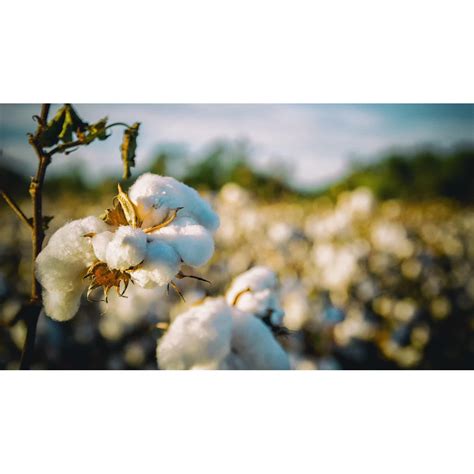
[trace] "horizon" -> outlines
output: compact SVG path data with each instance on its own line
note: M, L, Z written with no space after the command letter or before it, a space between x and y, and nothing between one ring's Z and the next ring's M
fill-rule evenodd
M372 161L393 150L413 151L421 146L446 150L463 143L472 144L474 140L474 104L217 104L77 104L77 111L85 121L93 122L107 115L110 122L141 122L135 169L137 174L147 170L159 149L173 147L186 155L201 156L218 142L245 143L249 151L249 161L257 170L266 172L277 164L290 171L289 184L301 189L322 186L345 176L354 161ZM0 104L0 161L12 158L18 161L14 168L28 172L33 169L35 162L25 134L35 128L31 118L38 110L38 104ZM56 159L51 175L63 174L79 168L86 177L95 181L99 176L108 177L119 176L121 172L119 147L123 131L115 130L109 139L91 148L87 147L72 155ZM52 115L58 106L52 106Z

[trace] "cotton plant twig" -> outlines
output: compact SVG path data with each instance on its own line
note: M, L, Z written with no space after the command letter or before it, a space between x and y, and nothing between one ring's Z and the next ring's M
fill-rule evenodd
M18 205L11 196L8 195L5 191L1 190L0 189L0 194L9 206L22 222L24 222L30 229L34 229L33 228L32 220L27 217Z
M38 158L38 165L36 173L32 179L29 189L33 208L32 231L32 282L30 303L32 310L25 315L25 321L27 329L25 341L22 352L20 363L20 369L29 369L33 357L37 323L42 306L41 293L41 287L35 276L35 261L42 248L44 237L44 222L42 208L42 193L46 170L51 160L50 156L41 148L38 142L39 135L47 124L50 104L43 104L41 110L41 114L38 121L38 126L35 134L30 136L29 142L35 151Z

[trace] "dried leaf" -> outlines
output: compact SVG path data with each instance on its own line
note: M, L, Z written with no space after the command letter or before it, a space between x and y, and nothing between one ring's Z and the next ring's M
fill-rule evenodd
M135 166L135 155L137 144L137 140L139 129L140 123L136 122L130 128L125 129L121 146L120 145L121 156L123 163L123 178L127 180L130 176L130 168Z
M108 118L104 116L104 118L93 124L88 125L86 131L78 133L78 137L83 143L88 144L97 139L101 141L107 139L109 135L107 134L106 129Z
M56 145L59 141L66 142L72 141L73 137L73 133L79 134L86 129L87 125L78 115L71 104L66 104L58 110L56 114L46 125L38 136L38 142L41 147L50 147Z
M62 130L65 119L65 107L63 106L58 110L56 114L47 124L42 130L38 137L38 142L40 146L45 147L49 147L53 146L58 143L60 134Z
M65 104L64 108L65 110L65 117L61 131L58 137L60 141L65 143L73 141L73 133L78 134L82 133L86 129L87 125L78 115L74 109L70 104Z

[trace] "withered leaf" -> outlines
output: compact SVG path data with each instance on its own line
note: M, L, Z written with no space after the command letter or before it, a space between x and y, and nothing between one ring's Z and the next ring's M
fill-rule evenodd
M88 125L82 120L74 109L71 104L66 104L59 109L55 115L42 130L38 137L38 143L44 147L50 147L55 145L60 141L65 143L73 140L73 133L78 134L85 130Z
M136 122L132 126L125 129L121 146L120 145L121 156L123 163L123 179L127 179L131 176L130 168L135 166L135 154L137 146L137 140L139 129L140 123Z
M102 141L108 138L109 136L106 131L106 129L108 118L104 116L104 118L95 123L88 125L86 131L82 131L78 133L78 137L83 143L88 144L97 139Z
M47 124L42 130L38 137L38 143L43 147L49 147L53 146L58 143L60 134L65 120L65 108L64 106L59 109L55 115Z

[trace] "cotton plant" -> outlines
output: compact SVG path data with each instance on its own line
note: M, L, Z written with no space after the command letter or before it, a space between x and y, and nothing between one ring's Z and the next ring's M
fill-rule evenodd
M46 231L50 222L55 216L43 215L43 192L47 170L51 163L62 155L69 155L82 147L89 146L94 142L106 140L111 134L108 132L117 127L124 128L122 143L120 147L120 155L123 165L123 178L128 179L131 174L130 169L135 166L136 149L140 123L136 122L131 125L121 122L109 123L107 116L95 122L85 122L71 104L65 104L57 109L55 114L51 117L51 104L42 104L39 115L32 115L37 125L35 131L26 135L37 159L37 167L28 189L31 200L32 216L28 217L15 200L5 190L0 190L0 195L15 214L27 227L31 233L33 263L42 251ZM45 278L40 263L38 272L51 290L55 282L64 277L65 281L60 284L66 295L63 299L58 291L47 291L48 308L58 305L56 313L60 318L70 317L71 309L75 304L78 293L77 286L68 279L69 275L76 274L81 264L77 254L84 252L84 260L91 259L90 250L77 239L69 239L70 235L79 235L84 231L92 233L105 231L101 222L92 218L71 224L66 231L61 231L53 241L62 249L62 256L71 261L70 273L61 266L61 253L50 252L49 266L54 276ZM22 303L11 324L14 325L21 321L25 324L26 330L19 368L28 370L33 360L37 324L43 305L41 283L36 277L36 267L32 265L32 281L30 298ZM59 265L50 266L56 257ZM49 260L43 256L40 260Z
M143 288L153 288L159 286L171 286L179 293L174 279L189 277L203 279L192 275L185 275L181 270L182 264L194 267L203 265L210 259L214 251L213 235L219 225L219 219L208 203L192 188L172 178L146 173L139 177L126 193L118 185L118 193L114 199L112 209L107 209L102 218L90 216L67 223L55 232L36 260L36 276L43 289L43 302L45 313L57 321L68 321L78 312L82 293L87 289L88 300L101 290L106 301L110 290L115 289L118 296L125 296L129 284L133 283Z
M289 358L275 336L286 332L281 325L284 314L279 302L278 279L273 271L265 267L255 267L236 278L232 283L225 296L214 298L208 298L176 317L157 344L157 359L160 369L238 369L285 370L290 368Z

